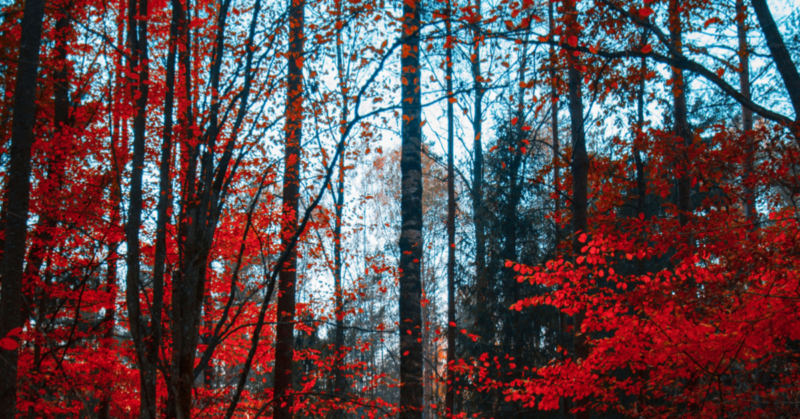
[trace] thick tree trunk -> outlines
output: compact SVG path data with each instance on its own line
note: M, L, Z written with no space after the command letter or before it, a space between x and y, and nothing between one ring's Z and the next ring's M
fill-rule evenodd
M401 220L399 277L400 387L400 419L421 419L423 395L422 379L423 369L421 293L421 264L423 256L422 181L421 148L421 108L420 37L420 10L422 6L419 0L405 1L403 8L401 71L402 86L401 91L402 112L401 135L402 150L401 159Z
M447 234L448 250L447 273L447 294L448 298L447 315L448 324L447 331L447 349L446 358L447 366L445 404L445 412L447 418L455 414L456 377L454 372L455 358L456 316L455 276L456 254L455 231L455 213L456 207L454 186L455 182L454 159L454 114L453 103L448 100L447 107L447 144L448 150L447 173ZM446 89L449 94L453 94L453 77L452 30L451 26L452 12L451 0L447 1L447 20L445 21L446 35L445 45L446 57L445 69L446 73Z
M23 314L23 276L29 207L31 174L31 155L37 111L36 92L45 1L41 0L26 0L21 25L19 57L14 95L12 130L5 197L4 218L6 225L2 260L0 264L0 276L2 283L0 298L0 337L5 337L10 330L23 326L25 320ZM3 366L0 376L0 419L14 419L16 413L18 350L0 350L0 362Z
M289 33L288 70L285 139L285 163L283 193L283 215L281 231L282 245L287 247L297 228L297 214L299 206L299 175L303 112L304 17L305 5L304 0L289 0ZM295 299L297 280L296 270L297 264L297 255L296 248L292 248L289 256L281 270L279 276L277 305L278 321L276 332L273 415L274 419L291 419L294 400L292 394L294 337Z

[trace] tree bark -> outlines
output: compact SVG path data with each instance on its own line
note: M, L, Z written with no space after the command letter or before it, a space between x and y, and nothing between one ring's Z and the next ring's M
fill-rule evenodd
M423 391L422 382L423 369L421 293L421 264L423 256L422 181L421 148L421 111L420 34L420 15L421 1L405 1L403 8L401 70L402 86L401 90L402 110L401 137L402 148L401 161L401 232L399 242L400 255L399 268L399 287L400 377L400 419L421 419Z
M554 168L553 186L555 195L554 202L554 210L555 214L560 214L561 209L560 182L560 167L558 163L560 159L560 143L559 138L558 101L559 97L558 92L558 81L555 67L557 63L553 44L549 44L549 54L551 58L551 67L549 71L550 81L551 107L551 124L552 146L553 151L552 164ZM549 31L552 37L555 31L554 7L552 2L548 2ZM561 238L560 224L557 218L554 219L555 229L555 236L554 240L555 254L558 255L558 244Z
M585 245L579 240L582 234L588 234L588 176L590 163L586 147L582 95L582 77L578 69L579 60L569 51L567 55L568 69L568 84L569 108L573 148L571 166L573 187L572 192L572 252L574 258L581 254L581 248ZM576 359L585 360L589 354L589 349L586 336L582 331L582 325L585 315L584 311L580 311L574 315L574 351ZM564 2L565 25L567 38L580 36L574 0L568 0ZM575 406L578 410L573 416L577 419L588 419L592 413L586 408L588 399L577 400Z
M456 208L454 184L455 182L454 161L454 112L453 103L448 100L447 105L447 145L448 149L447 172L447 237L448 249L447 272L447 294L448 298L447 315L448 322L447 335L447 350L446 354L447 370L446 380L445 411L446 417L452 417L455 413L456 378L454 369L455 361L456 315L455 276L456 254L455 231L455 212ZM447 18L445 22L446 35L445 44L446 59L445 66L446 78L445 76L447 94L453 94L453 77L452 30L451 26L452 12L452 0L447 0Z
M519 218L517 209L522 197L522 184L519 180L519 173L526 148L523 142L526 138L525 132L522 128L525 124L524 100L525 90L525 76L527 69L527 51L529 30L525 35L520 48L521 52L520 65L518 71L518 98L516 112L517 123L513 129L513 133L508 136L509 142L506 147L511 152L510 159L507 165L508 176L507 195L504 218L503 233L504 239L503 260L517 261L517 233ZM504 310L503 338L508 354L516 358L520 358L525 336L524 329L514 321L515 310ZM519 300L519 284L516 279L518 274L510 267L505 267L504 272L504 293L505 297L504 306L509 308Z
M130 184L128 216L126 228L126 244L127 248L126 299L130 328L134 344L140 380L140 419L156 419L156 364L151 357L151 329L157 327L154 321L149 329L142 315L139 295L141 286L140 247L140 231L142 223L143 195L142 187L145 152L146 118L146 110L149 88L148 38L148 0L128 0L128 47L130 51L129 72L137 78L130 80L130 96L134 102L132 170Z
M182 6L173 3L168 44L168 51L166 73L166 90L164 108L164 123L159 170L159 192L157 204L156 236L153 267L153 297L151 318L152 318L151 334L147 348L147 355L154 368L158 365L159 349L162 338L162 317L164 298L164 282L167 246L166 241L166 228L169 218L168 209L172 204L171 171L175 81L175 72L178 38L178 27L182 12Z
M49 294L52 281L52 273L46 273L43 278L42 271L45 261L50 259L55 245L52 232L57 225L61 192L64 178L63 158L72 146L70 129L72 125L69 116L69 90L70 84L67 46L71 32L71 20L68 15L70 11L71 2L59 7L55 30L56 44L56 70L53 76L53 118L52 133L54 141L52 153L47 160L47 182L39 186L40 211L38 220L32 231L28 256L23 278L24 282L43 285L36 287L36 295L30 295L38 309L34 328L37 333L46 333L42 328L52 307L52 300ZM39 374L42 360L42 346L40 341L34 340L34 373ZM28 411L28 417L35 418L35 409L31 406ZM30 305L24 308L24 316L30 316Z
M342 233L344 198L345 174L345 163L346 155L344 151L347 132L346 128L348 115L348 97L346 87L347 82L345 71L342 41L341 36L344 25L337 32L336 50L337 68L341 101L340 145L342 149L338 167L338 179L334 187L335 191L332 195L335 201L334 252L334 273L335 321L334 354L335 358L334 373L334 397L339 400L346 398L347 382L343 369L344 360L346 353L344 346L344 305L342 283L343 262L342 253ZM342 0L336 0L337 19L343 19ZM335 409L334 418L344 418L345 409Z
M753 111L742 105L742 133L747 143L747 155L744 170L743 182L745 183L744 189L744 201L745 217L751 229L755 228L757 213L755 206L755 190L747 185L748 180L752 175L754 167L754 156L756 149L756 145L752 134L753 126ZM747 99L751 98L749 56L747 34L745 23L747 12L743 0L736 0L736 12L738 47L739 47L738 53L740 64L739 78L741 94Z
M646 83L645 77L647 70L646 58L642 57L640 63L640 72L641 72L637 94L637 119L633 142L633 151L636 174L637 192L637 210L639 214L643 214L645 210L646 196L646 184L644 170L644 164L641 151L641 140L643 135L644 119L644 98ZM645 32L642 37L642 45L646 44L647 37Z
M0 272L2 283L0 298L0 337L5 337L11 329L23 326L25 320L23 314L23 276L29 208L31 168L31 155L37 111L36 92L45 1L41 0L26 0L21 25L19 56L13 102L13 116L4 210L5 236ZM14 419L16 414L18 349L12 350L0 350L0 362L3 366L0 376L0 419Z
M305 0L289 0L289 31L288 70L284 160L285 164L283 192L283 214L281 231L282 245L287 247L297 228L297 214L299 206L299 175L303 114L303 97L304 17ZM295 300L297 280L297 252L294 246L279 275L277 307L277 317L274 376L273 419L291 419L294 400L292 395L294 336Z
M673 67L673 82L672 86L673 102L673 129L675 133L679 151L678 162L676 166L678 217L681 226L685 226L688 222L691 209L691 179L690 172L691 166L688 155L688 149L692 141L692 132L688 122L688 114L684 79L682 70ZM680 12L680 6L681 0L670 0L669 7L669 28L672 45L678 52L682 54L682 28Z
M473 53L471 57L471 71L473 80L474 98L474 111L472 122L474 136L473 149L473 185L472 201L476 243L475 259L476 279L477 290L476 294L481 305L485 306L487 295L488 282L485 265L486 261L486 249L485 226L483 211L483 195L482 191L483 181L483 168L484 160L482 146L482 102L484 95L481 71L481 44L480 23L475 23L472 28L473 38ZM481 9L481 0L475 0L477 14L480 15ZM478 326L478 334L484 334L489 332Z

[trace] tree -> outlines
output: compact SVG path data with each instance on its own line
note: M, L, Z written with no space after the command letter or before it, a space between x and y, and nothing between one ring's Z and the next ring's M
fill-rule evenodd
M422 174L421 159L422 133L420 47L420 9L423 5L412 0L404 3L401 39L402 44L401 59L401 105L402 109L401 138L402 143L400 168L402 177L401 202L401 216L399 278L400 385L400 418L405 419L418 419L422 417L422 385L423 371L422 356L421 267L423 253L422 218Z
M2 292L0 296L0 316L3 320L0 326L0 335L7 339L18 334L25 321L23 314L23 274L29 213L31 165L31 150L34 143L37 111L36 96L42 28L44 15L44 1L28 0L25 4L21 23L16 83L13 95L13 121L11 138L10 157L3 209L4 231L3 253L0 262L0 277L2 281ZM18 345L16 341L6 341L0 352L5 371L0 378L0 417L12 419L16 414L16 407L18 372Z

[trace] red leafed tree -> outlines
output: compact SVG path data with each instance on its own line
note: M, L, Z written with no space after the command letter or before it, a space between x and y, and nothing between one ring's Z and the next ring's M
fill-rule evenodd
M17 0L3 5L0 22L0 416L7 418L182 418L322 417L338 419L568 417L793 417L798 415L800 185L798 141L800 15L762 0L415 1L75 0Z

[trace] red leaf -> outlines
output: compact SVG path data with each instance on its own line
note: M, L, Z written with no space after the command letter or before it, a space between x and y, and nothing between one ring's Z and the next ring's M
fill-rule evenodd
M646 54L652 52L652 47L650 44L646 44L642 49L641 51Z
M653 10L652 9L648 7L645 7L639 10L639 14L642 18L646 18L653 13Z
M568 44L573 48L577 46L578 40L576 36L569 36L568 39Z
M17 349L19 345L18 344L15 340L8 338L0 338L0 348L7 350L15 350Z
M513 126L517 124L518 120L517 116L516 118L515 116L511 121L511 125Z

